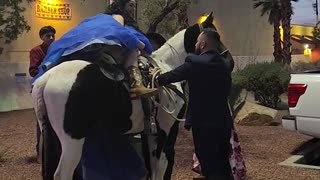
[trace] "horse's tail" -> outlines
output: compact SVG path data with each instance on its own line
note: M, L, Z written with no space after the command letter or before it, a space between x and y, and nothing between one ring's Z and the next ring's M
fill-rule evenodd
M32 93L33 105L34 109L37 119L39 122L40 128L42 128L41 125L45 120L45 118L47 115L45 103L44 98L44 90L46 86L47 82L49 78L49 74L47 73L43 75L35 81L32 89Z
M47 72L35 81L32 90L33 107L41 130L41 136L43 139L40 144L39 151L41 159L42 169L42 176L43 180L52 180L60 159L61 149L60 143L58 138L56 134L52 128L48 118L47 113L46 106L44 98L45 88L50 77L50 73Z

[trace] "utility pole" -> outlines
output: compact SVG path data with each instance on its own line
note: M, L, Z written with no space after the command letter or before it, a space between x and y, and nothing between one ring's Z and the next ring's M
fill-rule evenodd
M318 14L318 0L316 0L316 23L317 25L319 21L318 17L319 19Z
M313 7L316 13L316 24L320 23L319 22L318 11L318 0L316 0L316 2L312 4Z

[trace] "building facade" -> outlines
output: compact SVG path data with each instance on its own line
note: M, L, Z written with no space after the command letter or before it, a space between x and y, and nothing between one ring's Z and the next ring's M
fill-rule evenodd
M222 0L201 0L196 4L192 5L188 10L189 22L191 24L197 21L198 18L205 13L210 13L212 10L215 17L214 22L221 36L222 40L229 49L234 56L265 56L272 55L273 51L273 26L269 24L267 20L267 16L261 17L260 14L260 9L253 9L253 0Z
M58 39L65 33L74 27L85 18L95 15L104 11L107 5L107 0L44 0L38 1L38 0L33 3L29 4L24 1L21 5L27 9L23 14L31 27L31 31L27 33L23 33L18 39L9 44L5 45L2 55L0 57L0 61L13 62L29 62L29 53L30 49L37 45L41 44L41 41L38 34L41 27L49 25L53 26L57 31L56 35L56 39Z
M49 25L53 26L57 30L56 39L58 39L64 34L78 24L84 19L88 17L93 16L104 11L107 5L107 0L42 0L29 4L24 2L23 7L27 8L23 14L31 27L31 31L24 33L16 40L11 43L4 46L0 43L0 47L4 47L2 54L0 56L0 70L1 74L0 83L0 112L32 108L32 103L30 91L31 87L29 83L30 77L28 72L29 62L29 51L34 47L42 43L39 36L39 31L41 27Z
M222 40L230 50L234 56L248 56L252 57L259 56L270 56L273 52L273 26L268 23L267 19L267 15L263 17L260 16L260 9L253 9L253 0L201 0L197 3L191 5L188 10L189 24L195 24L202 15L210 13L212 10L215 17L214 22L221 36ZM4 52L0 57L0 61L15 62L24 62L28 61L28 53L31 48L41 43L38 32L41 27L47 25L51 25L57 29L56 39L58 39L66 32L77 25L83 19L104 11L109 1L107 0L41 0L31 4L30 5L25 2L23 4L27 9L24 15L31 27L31 31L23 34L15 41L5 46ZM60 5L68 5L70 8L70 18L58 19L50 17L50 14L45 12L39 15L37 11L39 11L38 7L46 3L57 4L60 8ZM296 31L301 32L301 28L292 28L292 34L297 34ZM138 9L138 14L144 6L139 4ZM42 7L42 11L48 11L48 8ZM58 6L47 6L50 8ZM45 17L47 14L49 17ZM310 33L309 29L307 33Z
M57 30L56 39L58 39L65 33L74 27L85 18L95 15L104 11L106 7L111 0L40 0L31 4L23 3L26 10L23 14L31 27L31 31L27 33L23 33L18 39L9 44L5 45L3 52L0 56L0 70L1 74L0 82L1 86L0 91L0 112L21 109L32 108L29 83L30 77L28 72L29 60L29 53L30 49L41 43L38 32L41 27L49 25L53 26ZM212 10L215 17L214 22L223 42L233 55L235 60L235 69L241 69L249 63L273 61L273 26L268 23L267 16L260 17L260 9L253 9L253 0L199 0L197 4L192 4L188 9L188 14L189 24L197 23L200 17L205 14L209 14ZM143 4L139 3L137 10L138 14L142 12ZM293 60L304 58L303 54L302 56L293 56ZM19 76L24 73L27 76ZM0 47L4 46L1 43Z
M209 14L212 10L215 17L214 22L221 37L221 39L234 57L235 61L235 68L241 69L249 63L264 62L270 62L274 60L273 55L273 25L270 25L268 21L268 14L262 17L261 16L261 8L254 9L253 6L254 2L251 0L201 0L197 3L189 7L188 12L189 23L192 24L196 22L203 14ZM293 24L292 34L306 35L310 35L311 32L309 27L301 27ZM303 55L303 53L292 55L292 61L309 61L311 57ZM303 44L296 45L294 41L292 41L295 49L297 48L301 49L305 48Z

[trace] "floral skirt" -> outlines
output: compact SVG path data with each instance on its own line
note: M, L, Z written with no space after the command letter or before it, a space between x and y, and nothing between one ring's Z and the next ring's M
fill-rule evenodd
M235 129L231 131L230 143L232 148L232 150L229 159L231 169L233 174L234 180L242 180L246 179L246 168L244 160L242 154L239 140L238 135ZM192 170L197 173L201 174L201 166L199 161L194 152L193 157L193 166Z

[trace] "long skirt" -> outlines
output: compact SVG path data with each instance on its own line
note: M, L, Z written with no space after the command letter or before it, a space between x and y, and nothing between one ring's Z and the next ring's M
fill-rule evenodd
M246 178L246 168L243 156L242 155L240 144L239 140L238 135L235 129L232 129L231 133L230 142L232 149L229 159L230 165L234 179L235 180L245 180ZM197 173L201 174L201 166L199 161L194 152L193 157L193 165L192 170Z
M107 135L102 137L98 136L87 137L84 144L82 157L80 162L76 170L78 175L76 179L80 180L138 180L147 175L147 170L144 163L130 143L128 136L114 135Z

